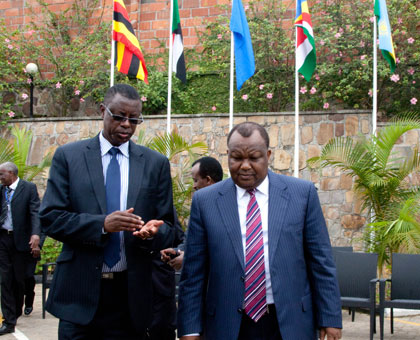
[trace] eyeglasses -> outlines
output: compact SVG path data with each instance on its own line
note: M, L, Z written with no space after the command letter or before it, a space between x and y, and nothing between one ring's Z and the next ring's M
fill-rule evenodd
M120 122L124 122L127 120L128 120L130 124L137 125L141 124L144 120L141 114L139 118L129 118L124 116L113 114L107 106L103 104L107 112L112 118L115 121Z

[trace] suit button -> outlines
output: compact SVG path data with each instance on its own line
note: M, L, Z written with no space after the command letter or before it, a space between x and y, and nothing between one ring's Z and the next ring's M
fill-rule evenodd
M245 277L243 276L242 275L240 279L242 279L240 280L244 282L245 281Z
M241 313L242 315L243 309L239 308L238 307L238 311L237 309L238 313Z

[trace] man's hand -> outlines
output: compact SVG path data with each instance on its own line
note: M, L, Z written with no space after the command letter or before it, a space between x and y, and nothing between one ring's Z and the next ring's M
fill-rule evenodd
M38 246L37 248L33 248L31 251L31 253L33 257L34 258L38 258L40 255L40 249Z
M124 211L116 211L106 216L104 224L104 232L112 232L129 231L133 232L142 228L144 224L140 216L133 214L134 208L129 209Z
M169 264L172 268L176 270L180 270L182 267L183 259L184 255L184 251L178 250L179 255L173 259L168 255L172 254L176 254L175 250L172 248L168 248L160 251L161 255L161 260L164 262Z
M39 248L39 245L40 239L39 235L33 234L35 235L31 235L31 237L29 243L31 250L36 249L34 248Z
M322 340L327 339L325 340L336 340L341 339L342 335L342 330L337 328L325 327L327 328L321 328L320 331L320 339Z
M164 224L165 223L161 220L149 220L139 231L135 231L134 230L133 235L140 238L144 240L145 239L153 237L158 231L160 226Z
M182 340L200 340L200 336L183 336L179 339Z

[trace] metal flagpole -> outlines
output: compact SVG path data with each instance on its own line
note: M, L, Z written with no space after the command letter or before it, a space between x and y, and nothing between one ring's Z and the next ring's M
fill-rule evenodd
M373 100L372 119L372 134L376 136L377 122L377 23L376 16L374 21L373 38L373 91L372 96Z
M299 77L297 61L296 53L297 41L297 26L296 29L296 35L295 58L295 128L294 151L294 177L298 178L299 176Z
M170 14L169 35L169 51L168 72L168 92L167 113L167 133L170 134L171 130L171 101L172 83L173 53L173 35L172 31L173 15L173 0L171 0L170 3Z
M114 80L115 58L115 52L116 44L113 39L114 25L114 18L112 18L112 22L111 41L111 55L110 74L110 86L111 88L114 84ZM113 14L114 16L115 8L115 1L113 4Z
M234 80L234 61L235 63L234 54L234 35L232 31L231 34L231 45L230 66L230 86L229 107L229 131L232 130L233 126L233 111L234 107L233 102Z

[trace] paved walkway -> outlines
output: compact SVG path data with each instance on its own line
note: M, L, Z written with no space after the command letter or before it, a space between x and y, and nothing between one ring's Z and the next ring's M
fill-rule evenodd
M57 339L57 334L58 320L46 312L46 319L42 319L41 306L41 285L37 283L34 310L30 316L23 316L19 318L15 333L2 336L0 340L53 340ZM407 317L399 317L394 319L394 334L390 335L389 319L385 319L385 333L384 340L420 340L420 310L418 315ZM369 340L369 315L362 313L356 313L355 322L351 322L351 317L347 311L343 311L343 340ZM377 327L379 332L379 318L377 318ZM379 339L379 334L375 334L374 339Z

